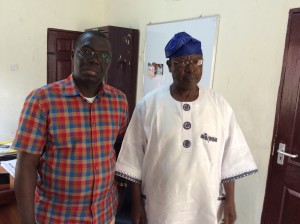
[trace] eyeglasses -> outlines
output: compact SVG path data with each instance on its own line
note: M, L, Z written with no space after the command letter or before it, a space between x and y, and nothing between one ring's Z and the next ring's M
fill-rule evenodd
M98 59L102 62L108 63L110 61L111 57L107 51L103 51L97 52L97 53L89 48L81 48L78 50L79 56L83 57L81 58L91 59L96 56L98 56Z
M173 60L173 64L174 63L176 67L186 67L190 64L194 66L194 67L198 67L202 65L203 63L203 59L192 59L194 60L189 60L179 61Z

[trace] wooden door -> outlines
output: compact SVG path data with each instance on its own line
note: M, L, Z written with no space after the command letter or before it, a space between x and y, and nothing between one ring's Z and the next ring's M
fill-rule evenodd
M57 29L48 28L47 37L47 82L48 84L68 77L71 73L73 68L71 54L75 44L78 37L82 32Z
M268 175L261 223L266 224L300 224L300 97L300 12L300 8L290 10L286 40L281 82L279 88L274 128L272 146L270 158ZM288 157L277 151L285 148L285 153L289 153Z

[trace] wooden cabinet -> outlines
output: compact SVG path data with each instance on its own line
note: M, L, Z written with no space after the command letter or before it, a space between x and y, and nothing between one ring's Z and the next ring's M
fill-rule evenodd
M87 29L85 30L96 30L100 31L105 34L108 38L111 44L112 50L112 60L111 65L106 78L106 82L110 85L119 89L126 94L129 105L129 117L131 118L132 113L134 109L136 101L137 78L138 60L139 32L137 29L126 28L113 26L104 26L95 28Z

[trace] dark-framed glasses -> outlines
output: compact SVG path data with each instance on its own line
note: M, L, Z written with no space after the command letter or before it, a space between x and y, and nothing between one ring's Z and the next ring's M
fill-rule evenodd
M173 60L174 65L177 67L185 67L189 65L190 64L194 66L194 67L198 67L202 65L203 63L203 59L194 59L190 60L177 60L179 61Z
M92 50L89 48L80 48L78 51L79 56L83 58L90 59L91 59L96 56L97 56L98 59L102 62L108 63L111 59L111 58L110 54L106 51L102 51L96 52Z

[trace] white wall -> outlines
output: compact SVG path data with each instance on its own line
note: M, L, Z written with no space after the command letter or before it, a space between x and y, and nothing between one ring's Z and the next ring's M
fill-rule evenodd
M83 31L84 29L104 25L103 20L103 12L102 1L96 0L83 1L79 0L66 0L62 1L58 0L25 0L9 0L5 1L0 1L0 98L0 141L10 140L13 139L17 125L20 112L26 96L33 89L46 84L47 68L47 28L57 28L71 30ZM9 69L11 64L18 64L18 71L12 71Z
M289 9L299 7L298 0L225 0L119 0L91 0L87 1L75 0L40 0L9 0L0 2L0 104L0 141L13 138L21 108L25 97L31 89L38 87L46 83L46 41L47 27L82 31L86 28L107 25L112 25L136 28L140 30L139 72L138 83L138 100L143 94L143 58L146 24L193 18L201 16L220 15L220 21L213 87L217 91L224 95L233 107L257 162L259 170L258 174L237 181L237 192L236 196L238 216L237 224L259 224L260 220L266 180L278 88L280 79L287 23ZM9 64L18 64L18 71L10 71Z
M110 25L115 25L136 28L140 30L140 38L138 90L138 99L143 95L143 62L145 38L145 29L147 24L193 18L201 16L220 15L220 22L213 88L225 96L234 109L238 120L254 155L260 172L255 175L237 181L236 197L238 217L237 224L256 224L260 223L266 181L274 119L278 88L280 80L289 8L300 7L299 0L225 0L153 0L149 1L143 0L136 1L132 0L111 0L106 2L104 16ZM163 49L160 54L164 54Z

